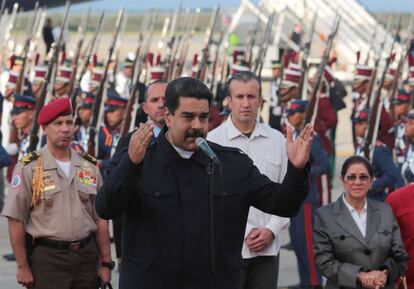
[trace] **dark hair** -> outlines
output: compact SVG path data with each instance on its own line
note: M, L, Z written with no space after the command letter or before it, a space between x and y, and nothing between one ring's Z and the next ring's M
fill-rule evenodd
M362 164L367 170L370 177L373 177L373 169L371 164L368 159L362 156L352 156L348 158L347 158L343 164L341 170L341 177L344 177L348 170L351 165L358 164Z
M233 81L240 81L244 83L246 83L250 81L251 80L256 80L259 85L259 96L261 97L262 94L261 79L251 71L240 71L242 72L238 72L232 76L231 77L228 81L227 84L227 93L230 97L230 86Z
M195 98L200 100L204 99L208 101L210 106L213 96L209 89L203 82L198 79L190 77L180 77L170 82L166 88L165 103L166 108L168 109L170 113L174 114L177 109L179 105L179 101L180 97L184 97Z
M147 101L148 97L148 92L151 86L152 87L153 85L160 84L167 84L168 86L168 82L164 80L156 80L152 82L147 85L145 89L145 102Z

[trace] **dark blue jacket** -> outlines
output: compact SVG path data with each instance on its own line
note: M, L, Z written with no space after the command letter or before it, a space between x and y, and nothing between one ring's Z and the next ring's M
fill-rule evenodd
M148 148L143 162L139 165L133 164L126 153L118 166L112 170L98 193L96 201L96 209L99 216L105 219L112 219L124 215L122 243L122 261L120 281L120 289L188 289L207 289L209 272L208 259L209 238L208 229L208 181L206 170L208 159L202 152L196 151L189 160L181 158L165 137L165 132L161 132L154 144ZM253 206L265 212L287 217L295 217L308 191L308 169L298 170L289 163L287 174L282 184L273 183L265 176L261 174L248 157L237 149L224 147L210 143L213 150L221 160L223 181L220 182L218 167L213 174L214 218L214 289L238 289L239 273L241 266L241 251L249 208Z

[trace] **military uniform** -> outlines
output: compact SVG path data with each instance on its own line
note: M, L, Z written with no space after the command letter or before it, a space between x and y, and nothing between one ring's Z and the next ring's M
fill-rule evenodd
M302 288L322 286L322 278L320 273L316 266L313 249L313 223L315 211L319 207L321 194L318 187L320 177L329 173L330 168L329 159L323 147L322 139L315 133L310 153L311 167L310 172L309 193L301 207L297 216L291 219L291 224L289 228L290 240L297 259L298 268L300 280L300 285ZM292 100L286 109L287 117L295 113L306 111L307 101L301 100ZM300 131L294 130L294 139L299 135ZM293 126L286 119L286 126Z
M97 280L97 266L99 251L95 241L95 233L98 229L97 222L100 220L96 213L94 205L97 191L102 184L100 173L93 158L85 154L81 155L72 149L70 151L70 162L61 162L55 159L46 144L39 152L33 152L23 158L15 167L9 193L6 200L2 215L24 224L26 235L26 247L29 264L35 283L34 288L95 288ZM71 113L70 100L66 99L59 99L44 107L40 113L38 121L39 125L48 124L53 119L59 116L58 112ZM64 106L58 105L65 102Z

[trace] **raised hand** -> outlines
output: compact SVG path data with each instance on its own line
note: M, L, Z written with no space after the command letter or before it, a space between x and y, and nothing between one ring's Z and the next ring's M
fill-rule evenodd
M313 127L311 124L307 124L303 129L300 134L298 138L293 142L293 132L291 127L287 127L287 153L289 161L297 168L301 169L305 166L309 158L313 137Z
M141 123L139 127L132 135L129 143L128 152L129 157L131 161L137 164L141 163L144 157L149 143L153 135L154 124L149 121L144 124Z

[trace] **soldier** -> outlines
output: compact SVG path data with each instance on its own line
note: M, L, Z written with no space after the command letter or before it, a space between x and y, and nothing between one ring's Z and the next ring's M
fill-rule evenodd
M18 154L19 161L23 156L27 154L30 142L29 135L32 127L34 114L34 109L36 104L36 100L33 96L19 95L14 95L14 104L11 113L13 123L18 130L19 136L19 143L10 143L7 149L10 155Z
M105 125L100 127L99 133L98 159L103 161L103 166L109 163L110 158L112 157L115 152L116 147L120 136L120 131L124 113L125 113L125 108L127 103L126 99L121 97L114 89L107 89L107 97L108 99L105 105Z
M394 150L397 164L400 168L404 161L406 153L407 144L404 138L405 126L405 116L410 109L410 95L403 90L399 90L397 95L392 101L395 119L395 126L394 130L395 134L395 143Z
M110 270L113 266L110 255L108 224L97 216L94 207L95 198L97 190L102 184L101 178L93 158L87 155L80 155L69 147L74 130L70 100L65 98L53 101L41 109L38 121L47 137L47 144L38 152L33 152L23 158L15 168L11 187L2 214L8 218L11 245L16 256L17 268L17 282L26 288L96 288L97 272L104 282L110 282ZM99 254L103 263L98 264Z
M297 259L300 279L300 288L322 288L322 279L314 261L313 244L313 223L315 211L319 206L319 197L320 193L318 189L318 179L321 175L328 174L330 169L329 159L323 148L322 142L317 133L315 133L310 155L311 168L310 173L310 184L309 193L302 206L297 216L291 219L291 225L289 228L291 243ZM285 125L294 129L294 138L298 136L303 124L306 108L308 102L305 100L294 99L288 105L286 110L287 118Z
M407 120L405 126L404 134L407 146L405 157L404 161L401 167L401 173L408 184L414 182L414 126L414 110L410 110L406 116Z
M272 66L272 78L270 90L269 103L269 125L273 128L281 131L281 108L279 104L279 98L277 94L278 92L281 81L280 77L281 75L281 71L282 65L280 60L272 60L271 64Z
M55 93L54 97L56 98L65 97L63 96L68 97L70 86L69 86L71 79L73 71L73 69L71 66L67 66L61 65L58 69L53 88Z
M384 201L387 193L389 193L395 188L399 188L405 185L398 168L394 162L391 151L381 140L381 135L378 135L378 138L375 144L375 147L373 152L372 161L375 179L369 192L368 197L379 201ZM365 134L368 127L368 122L370 110L364 109L361 111L357 112L353 119L353 123L355 128L355 134L357 138L358 146L356 151L356 155L363 155L362 147Z
M89 137L88 130L91 117L92 113L92 107L94 99L94 94L87 92L82 92L82 102L78 109L78 119L76 124L78 128L75 134L74 139L76 143L80 145L84 151L88 151L88 141Z
M130 97L130 93L132 82L132 78L134 59L135 56L133 54L129 53L127 57L124 61L122 67L122 71L118 72L116 76L116 91L123 97L128 99Z

